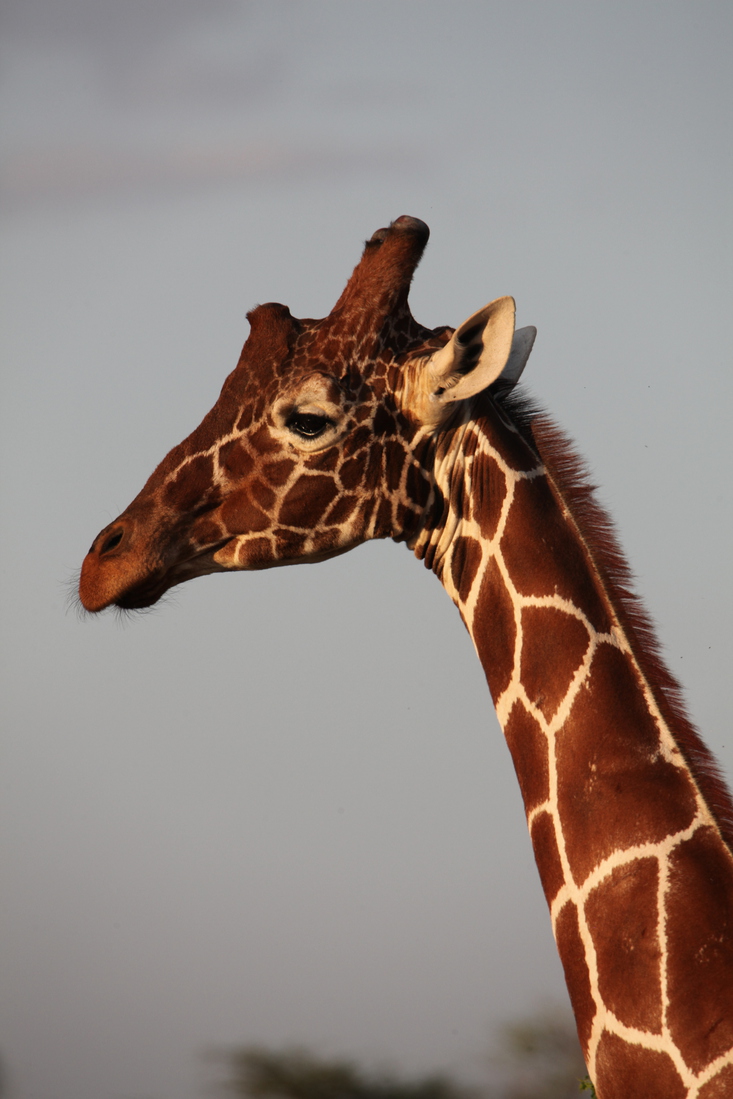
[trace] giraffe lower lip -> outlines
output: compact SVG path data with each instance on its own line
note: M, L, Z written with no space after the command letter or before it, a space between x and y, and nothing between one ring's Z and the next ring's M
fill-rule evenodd
M129 610L144 609L153 605L170 589L188 580L214 572L223 571L224 567L215 562L215 554L232 540L231 536L201 550L186 561L171 569L162 576L148 579L124 592L114 601L114 605L122 609Z
M128 610L133 610L144 609L155 604L168 589L172 585L166 584L148 588L142 587L125 593L115 600L113 605L121 609Z

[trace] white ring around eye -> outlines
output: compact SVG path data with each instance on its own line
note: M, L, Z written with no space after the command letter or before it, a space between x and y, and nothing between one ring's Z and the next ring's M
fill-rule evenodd
M300 388L291 390L290 394L275 402L272 409L273 433L290 451L294 448L306 452L313 452L332 446L342 435L349 420L346 410L341 402L336 403L333 398L341 395L338 383L321 375L313 375L304 381ZM297 417L310 417L324 421L323 430L311 435L301 433L294 429L293 420Z

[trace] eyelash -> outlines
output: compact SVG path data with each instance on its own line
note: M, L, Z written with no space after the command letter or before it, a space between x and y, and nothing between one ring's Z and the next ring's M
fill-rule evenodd
M307 439L314 439L319 437L328 426L334 423L327 416L311 413L301 413L296 411L288 418L286 425L289 429L301 437Z

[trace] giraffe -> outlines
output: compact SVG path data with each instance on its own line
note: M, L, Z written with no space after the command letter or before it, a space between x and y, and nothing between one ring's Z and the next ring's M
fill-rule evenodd
M403 541L441 580L471 634L512 756L525 806L529 832L586 1061L600 1099L718 1099L733 1096L733 806L711 756L685 715L678 686L660 659L650 623L630 589L629 573L608 521L586 483L582 464L558 428L515 389L534 342L534 328L514 329L514 299L502 296L457 327L425 328L411 316L407 292L430 233L423 221L404 215L371 237L343 293L327 318L298 320L280 303L261 304L248 314L251 329L239 361L203 422L161 462L130 506L98 535L82 565L79 592L85 610L147 608L172 586L207 573L323 561L375 537Z

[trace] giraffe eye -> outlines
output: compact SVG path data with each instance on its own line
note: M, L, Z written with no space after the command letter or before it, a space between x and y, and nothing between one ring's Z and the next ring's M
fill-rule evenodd
M317 438L329 426L334 423L328 416L311 413L304 413L295 411L288 419L286 425L289 429L304 438L311 439Z

